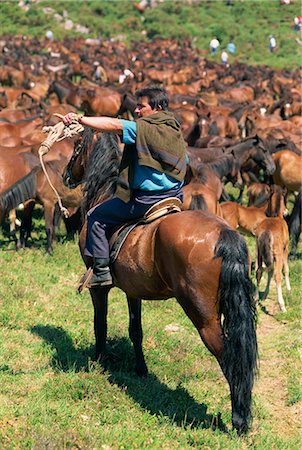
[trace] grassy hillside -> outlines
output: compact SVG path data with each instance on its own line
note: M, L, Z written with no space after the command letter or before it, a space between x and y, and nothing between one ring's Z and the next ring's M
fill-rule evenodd
M293 17L301 13L300 1L296 1L290 5L280 5L279 0L234 0L230 6L226 0L160 1L155 8L147 8L143 14L133 7L133 0L109 0L45 1L31 0L29 8L20 7L17 1L2 1L0 7L1 34L5 35L26 34L24 35L43 37L48 29L52 30L56 39L60 39L66 36L79 36L77 25L87 27L88 31L83 37L123 39L128 43L139 40L151 41L154 37L174 38L180 41L186 38L191 39L194 45L208 55L210 39L216 35L221 43L221 47L226 46L232 35L237 48L235 59L250 64L264 64L274 67L297 68L301 62L301 32L295 33L293 29ZM277 43L277 51L271 55L268 46L270 33L275 35ZM69 30L65 29L66 20L73 21L73 28ZM219 60L220 54L214 57Z

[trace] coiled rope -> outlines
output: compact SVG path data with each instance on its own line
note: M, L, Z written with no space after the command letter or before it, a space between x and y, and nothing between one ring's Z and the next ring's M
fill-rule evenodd
M41 166L47 180L50 186L54 192L58 200L59 208L63 215L67 218L69 214L68 210L63 205L60 197L56 189L52 183L48 174L43 160L43 156L46 155L51 148L55 143L60 141L66 138L70 138L75 136L84 130L84 127L78 121L80 117L75 114L74 118L71 124L67 126L62 122L60 122L53 126L46 126L41 130L45 133L48 133L48 136L46 140L42 142L38 152ZM62 119L63 115L57 114L53 114L61 119Z

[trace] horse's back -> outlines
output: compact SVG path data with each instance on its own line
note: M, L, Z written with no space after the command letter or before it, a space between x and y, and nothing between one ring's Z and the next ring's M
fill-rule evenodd
M276 165L276 169L273 175L274 183L279 185L284 186L291 191L299 190L302 184L302 157L293 152L289 150L283 150L272 155L274 161Z
M136 227L127 238L114 265L114 273L117 281L117 285L129 295L136 298L154 299L169 298L177 295L182 286L192 283L200 283L200 279L206 279L209 270L218 275L220 268L220 262L214 258L216 245L222 230L228 228L226 222L217 216L204 211L183 211L160 218L149 224ZM219 277L213 278L216 284Z

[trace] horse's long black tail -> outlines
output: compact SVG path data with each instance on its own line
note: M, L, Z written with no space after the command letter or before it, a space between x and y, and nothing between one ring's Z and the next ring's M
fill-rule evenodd
M27 200L35 198L36 194L36 173L39 167L34 169L27 175L19 180L8 189L0 194L0 206L1 212L3 216L8 212Z
M271 233L267 230L262 233L257 239L257 250L258 252L261 256L261 260L264 261L265 266L270 270L273 270L274 260L272 249L272 237Z
M252 292L252 285L249 274L249 262L247 245L244 239L235 231L226 228L222 230L215 249L215 255L222 258L220 285L220 309L222 316L222 323L224 335L224 347L221 364L222 369L230 385L233 411L233 426L240 432L246 432L252 420L252 389L257 368L257 359L258 355L256 333L256 310Z

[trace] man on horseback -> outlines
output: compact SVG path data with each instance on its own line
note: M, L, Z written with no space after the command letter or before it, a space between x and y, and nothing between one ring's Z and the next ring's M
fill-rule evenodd
M93 274L87 287L109 286L113 283L109 267L109 248L108 237L114 228L124 223L140 219L150 207L159 201L171 197L177 197L182 201L183 197L182 188L186 171L186 144L181 133L180 126L172 113L168 112L169 99L164 89L155 85L139 90L136 94L138 101L135 111L138 117L137 122L109 117L85 117L69 113L62 118L64 124L69 125L76 119L83 125L104 132L113 132L120 135L121 141L125 145L119 171L120 177L114 197L100 204L88 211L87 218L87 230L85 254L93 257Z

